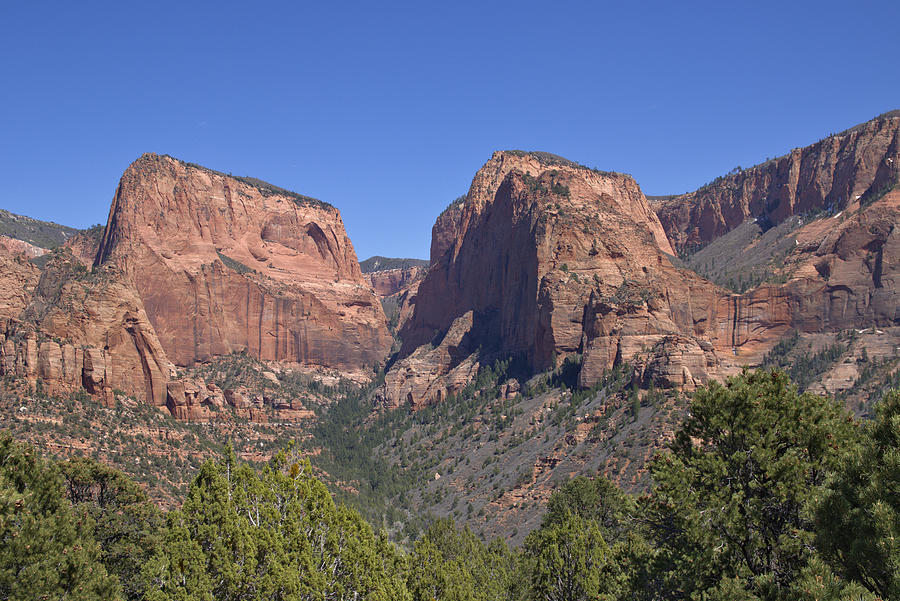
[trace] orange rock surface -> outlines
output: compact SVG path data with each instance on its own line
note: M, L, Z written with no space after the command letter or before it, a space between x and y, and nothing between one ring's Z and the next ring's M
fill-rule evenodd
M765 218L770 223L777 224L792 216L830 208L834 212L844 210L869 191L873 192L894 181L900 169L900 111L894 111L843 132L754 167L722 177L696 191L664 201L655 208L666 232L677 248L692 248L709 242L733 229L751 217Z
M235 178L164 156L144 154L123 175L111 207L109 222L97 258L102 264L115 263L131 278L168 357L180 366L230 352L245 351L260 359L334 368L349 372L365 372L384 359L392 343L381 306L363 279L357 260L337 209L319 201L297 195L248 178Z
M842 190L853 198L842 214L810 222L795 233L797 242L784 261L785 284L765 283L742 294L733 294L672 263L672 248L641 190L629 176L593 171L545 153L497 152L476 175L465 201L452 206L439 217L433 232L431 268L419 286L413 314L400 332L404 344L386 379L382 402L390 406L408 405L414 408L440 401L466 385L482 363L514 355L522 356L534 371L550 368L565 355L581 353L580 386L590 386L615 364L631 362L645 385L687 388L737 371L741 365L756 365L780 338L793 330L810 333L899 324L897 267L900 247L894 228L900 220L900 187L881 195L872 193L898 181L896 117L875 120L796 154L809 160L817 147L841 151L809 162L825 170L801 177L821 183L824 174L848 173L836 163L855 164L852 180L832 181L831 191L814 196L807 186L824 191L822 183L797 185L784 203L791 211L771 214L773 219L814 208ZM701 240L731 226L727 220L707 231L703 216L696 216ZM728 201L723 204L707 215L728 215ZM681 237L677 228L671 234L682 246L695 238ZM742 220L753 204L744 206L735 218Z
M371 376L373 366L384 359L392 342L379 301L365 282L336 208L248 178L235 178L162 156L144 155L128 168L119 185L101 243L88 232L70 239L65 247L54 251L42 273L21 254L13 255L0 246L0 373L20 376L55 393L73 392L81 388L111 403L118 391L168 409L180 419L212 420L228 402L223 392L197 379L177 380L174 363L187 367L218 354L245 351L262 360L309 367L338 369L348 375ZM279 420L308 419L311 412L291 401L277 412ZM237 402L234 409L250 419L268 419L265 407Z
M382 297L391 296L400 293L419 281L424 278L427 268L418 266L414 266L406 268L381 270L363 274L364 279L368 282L377 296Z
M657 218L634 180L627 175L594 171L543 153L497 152L477 174L465 202L443 213L434 229L430 270L419 286L413 314L400 333L403 343L399 358L386 377L384 401L393 406L406 403L416 407L442 399L464 385L473 373L473 353L481 357L521 355L534 370L547 369L561 356L584 351L587 366L582 380L588 385L616 360L621 345L640 351L651 338L656 342L668 334L703 338L712 355L709 361L701 350L702 363L686 384L707 379L707 369L719 366L712 347L730 345L732 324L719 315L719 301L726 293L692 273L675 269L665 255L673 252Z
M3 235L0 235L0 245L12 254L23 254L28 258L36 258L48 253L48 249L36 246L30 243Z

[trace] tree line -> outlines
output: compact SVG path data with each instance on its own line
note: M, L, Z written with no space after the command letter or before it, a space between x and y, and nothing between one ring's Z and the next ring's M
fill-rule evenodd
M875 419L860 424L831 399L799 392L782 372L759 370L696 390L688 413L667 448L652 461L653 489L640 496L627 494L602 476L571 479L551 496L541 525L516 549L498 539L487 543L450 520L436 520L408 550L396 545L353 510L335 502L306 459L293 446L280 451L263 470L255 470L229 450L224 459L203 464L179 509L163 512L151 503L142 489L122 473L88 458L52 461L6 434L0 435L0 599L195 601L204 600L484 600L853 600L900 599L900 393L891 390L878 405Z

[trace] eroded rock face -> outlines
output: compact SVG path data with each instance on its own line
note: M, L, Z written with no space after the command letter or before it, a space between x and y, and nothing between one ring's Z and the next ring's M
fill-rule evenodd
M393 332L400 331L412 315L417 297L418 287L427 272L427 267L418 265L401 268L378 270L362 274L381 301L389 326Z
M811 224L796 233L797 243L794 251L785 261L792 278L783 288L794 298L793 321L796 329L807 332L836 331L850 328L889 327L900 324L900 301L898 263L900 259L900 232L896 229L900 221L900 188L896 188L870 206Z
M64 245L81 264L89 268L95 263L99 249L103 229L102 231L97 225L92 228L78 233L67 240Z
M410 268L381 270L364 274L363 277L369 284L377 296L382 297L392 296L401 292L423 279L428 269L424 267L415 266Z
M18 316L28 303L40 277L40 272L27 258L24 254L9 251L6 246L0 244L0 317L14 318Z
M4 247L8 252L14 255L18 254L22 254L29 258L34 258L42 256L48 253L48 249L37 246L27 242L6 236L0 234L0 246Z
M716 312L724 291L690 273L675 269L665 254L673 252L659 223L634 180L626 175L593 171L547 155L499 151L476 175L466 201L444 213L435 226L430 270L419 286L413 315L401 331L403 345L398 360L386 376L385 401L390 405L408 404L415 407L442 399L466 383L476 351L479 357L521 355L534 370L549 368L558 357L584 351L586 364L597 365L597 370L586 369L584 380L588 385L617 359L620 339L633 335L660 337L669 334L702 337L710 346L731 335L731 326ZM595 347L603 346L592 359L586 354ZM705 380L706 373L698 373L691 381ZM605 352L610 361L597 359Z
M155 155L144 155L127 170L120 183L102 240L91 230L69 240L64 248L55 250L41 273L22 255L12 255L0 247L0 373L21 376L53 393L71 393L81 388L111 403L118 391L167 409L182 419L203 420L221 417L219 410L229 404L223 392L202 382L177 380L172 356L184 365L221 353L244 349L261 359L341 369L348 374L371 374L371 366L383 359L392 341L380 305L364 280L337 210L325 204L251 180L241 180ZM251 419L267 419L272 407L248 403L231 394L235 412ZM277 420L308 419L311 414L305 407L274 407Z
M900 254L895 228L900 218L900 112L895 111L809 146L742 172L731 174L696 192L664 202L656 208L669 236L682 251L718 238L752 216L773 225L795 214L801 226L788 234L791 238L787 255L778 259L784 284L765 283L741 295L719 298L716 313L718 322L732 321L732 351L742 363L754 365L781 336L793 330L806 333L834 332L851 328L890 327L900 324L896 267ZM726 344L721 338L716 348L725 352Z
M384 359L392 342L380 304L363 279L354 250L346 234L339 212L330 205L244 178L235 178L160 155L146 154L129 166L119 184L98 256L98 263L118 265L131 279L168 357L177 365L190 365L217 355L245 351L262 360L335 368L348 372L365 372Z
M35 285L27 306L15 315L6 317L0 332L3 372L33 380L41 379L51 393L73 392L82 387L92 394L110 398L114 389L158 406L166 404L166 382L174 375L174 368L168 360L134 290L114 267L105 268L91 274L67 251L56 251Z
M472 361L519 354L537 371L553 366L553 358L581 352L580 385L591 386L610 368L625 361L632 363L644 385L686 388L735 372L739 365L756 365L780 338L794 330L811 333L900 324L896 268L900 246L894 229L900 221L900 114L892 113L758 167L730 175L697 192L661 204L657 208L670 237L683 250L716 238L754 215L773 225L793 215L805 215L779 272L786 283L764 283L742 294L731 294L694 273L673 266L673 249L636 184L627 176L586 170L551 155L499 152L477 173L465 202L453 205L440 216L433 231L431 270L419 286L415 312L401 332L404 347L386 380L385 402L416 407L437 401L459 386ZM812 219L806 214L823 209L834 217Z
M860 198L876 192L897 179L900 169L900 112L894 111L812 145L746 170L727 175L694 192L679 196L659 204L655 209L667 234L677 248L688 250L705 244L733 229L751 217L762 218L775 225L792 216L830 208L835 212L845 209Z
M386 406L394 408L404 405L412 409L419 409L431 402L439 402L463 388L473 378L477 375L479 365L472 352L471 344L466 340L473 329L473 311L468 311L454 320L438 347L433 348L429 345L422 346L415 350L412 355L390 370L385 377L387 393L382 400Z

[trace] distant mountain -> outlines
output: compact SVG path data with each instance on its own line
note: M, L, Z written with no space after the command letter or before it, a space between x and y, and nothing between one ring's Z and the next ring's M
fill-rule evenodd
M47 222L16 214L0 209L0 235L25 242L38 247L48 249L56 248L62 245L70 238L77 234L81 230L51 222Z
M429 264L428 260L408 258L392 258L380 256L373 256L360 262L361 272L366 273L397 269L408 269L414 267L422 267L427 268Z

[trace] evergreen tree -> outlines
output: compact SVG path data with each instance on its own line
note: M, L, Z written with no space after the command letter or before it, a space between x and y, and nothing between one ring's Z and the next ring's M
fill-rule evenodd
M599 475L590 479L581 475L565 483L558 491L554 492L548 502L547 510L542 523L543 527L564 522L570 512L584 520L595 520L605 540L610 543L623 539L630 530L634 505L633 499L605 477Z
M596 520L583 518L571 511L567 511L552 522L531 533L526 540L524 546L525 564L530 573L530 598L551 601L584 601L597 599L606 600L616 599L623 582L623 574L613 560L611 551L604 540Z
M334 503L324 484L312 476L309 461L296 457L291 450L280 452L260 474L237 460L230 449L223 462L205 462L192 485L181 511L170 518L163 546L147 564L144 572L151 601L177 600L298 600L353 599L388 600L409 598L402 575L395 572L403 566L393 547L374 535L370 527L356 512Z
M857 429L851 418L833 401L810 394L799 395L784 373L759 371L732 378L723 386L715 382L695 391L689 414L668 451L655 459L651 467L656 486L646 508L659 549L656 569L664 574L666 599L698 598L785 599L796 598L797 588L815 557L813 549L814 528L811 503L821 492L827 476L838 464L842 449L857 444Z
M828 561L845 577L856 581L883 599L900 599L900 391L890 391L876 407L876 419L866 425L863 443L859 451L850 453L825 495L818 512L819 535L817 541Z
M100 546L102 561L108 572L118 578L126 599L134 600L143 599L144 590L140 573L143 566L156 550L159 544L160 530L164 523L164 517L159 509L150 502L144 490L121 472L89 458L74 458L59 464L65 483L66 495L77 512L82 512L93 521L93 536Z
M551 496L540 528L529 535L524 544L522 565L530 586L528 598L558 601L573 601L585 599L616 599L626 586L627 576L620 563L628 547L625 541L631 538L633 499L605 478L598 476L592 479L577 477L567 482Z
M459 530L451 519L442 519L434 522L416 543L411 557L408 587L415 601L430 601L435 598L444 601L490 601L515 598L519 583L516 577L516 555L500 540L492 541L491 545L485 545L467 526Z
M207 571L207 562L202 547L192 538L182 511L175 510L168 513L166 517L166 526L162 532L161 545L143 567L142 572L146 601L215 601L212 593L213 585L210 575Z
M111 600L121 598L116 578L109 575L100 560L100 549L91 536L91 521L75 514L63 493L63 479L54 463L43 461L30 446L15 442L7 432L0 435L0 599L19 600L48 599L63 599L75 601Z

